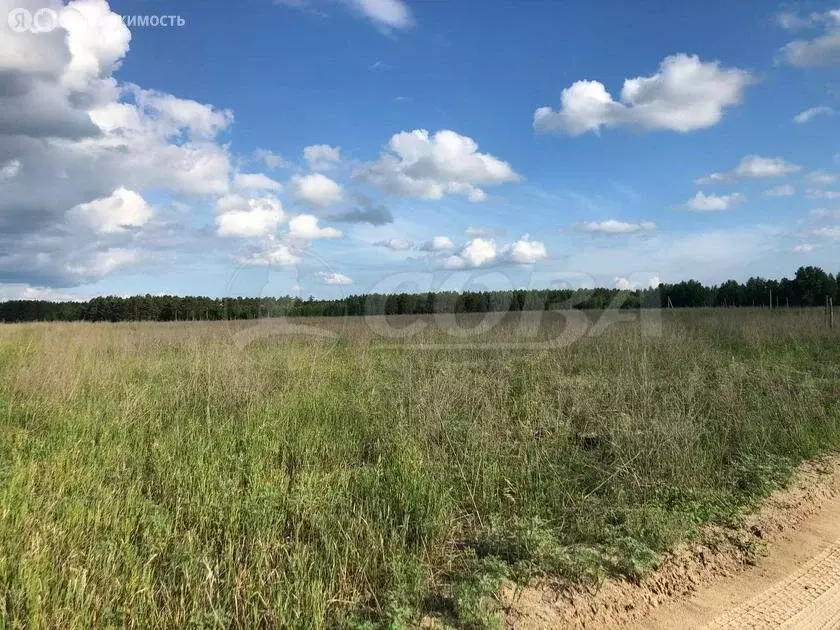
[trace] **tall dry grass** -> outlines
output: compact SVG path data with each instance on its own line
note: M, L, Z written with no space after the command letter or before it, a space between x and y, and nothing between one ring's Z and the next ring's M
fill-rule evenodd
M633 322L591 326L600 314L585 314L590 324L575 343L559 343L567 319L551 313L535 324L510 317L482 332L480 315L446 321L418 318L428 326L416 335L382 337L377 331L407 328L419 320L314 319L290 322L334 333L303 336L273 325L249 332L253 322L5 325L0 335L0 626L256 626L315 627L412 623L430 611L475 626L493 621L487 598L500 575L522 580L541 572L567 579L597 580L608 574L635 576L655 564L658 553L695 532L700 523L731 519L783 480L790 465L836 446L840 437L840 370L838 332L825 329L819 311L698 310L662 313L657 335Z

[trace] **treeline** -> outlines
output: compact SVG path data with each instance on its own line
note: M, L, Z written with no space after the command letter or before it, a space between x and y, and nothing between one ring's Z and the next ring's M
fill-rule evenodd
M291 297L248 297L222 298L165 296L99 297L83 302L54 302L39 300L14 300L0 303L0 322L50 321L161 321L251 319L275 316L344 316L538 310L572 308L584 309L680 307L737 307L770 306L779 307L817 306L824 304L827 295L840 304L839 278L816 267L799 267L793 279L771 280L751 277L745 284L730 280L720 285L706 286L695 280L659 285L656 289L628 290L600 288L590 289L560 289L410 294L379 294L357 295L331 300L302 299Z

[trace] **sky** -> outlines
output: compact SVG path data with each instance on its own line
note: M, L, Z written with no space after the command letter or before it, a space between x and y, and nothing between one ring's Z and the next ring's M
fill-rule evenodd
M706 283L790 275L803 264L840 272L840 5L833 3L596 1L586 3L539 0L178 0L0 0L0 117L0 298L84 299L98 295L289 295L329 297L375 292L599 286L637 288L694 278Z

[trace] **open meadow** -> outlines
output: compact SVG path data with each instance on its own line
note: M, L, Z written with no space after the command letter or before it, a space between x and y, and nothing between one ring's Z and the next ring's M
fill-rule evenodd
M0 627L183 626L311 627L409 625L434 616L466 627L492 625L496 619L492 596L502 577L521 583L543 574L564 582L597 582L608 576L635 577L656 565L658 555L708 522L728 522L784 481L793 464L840 446L840 330L826 328L822 309L675 309L589 326L610 312L545 313L532 321L483 314L458 317L336 318L225 322L9 324L0 329Z

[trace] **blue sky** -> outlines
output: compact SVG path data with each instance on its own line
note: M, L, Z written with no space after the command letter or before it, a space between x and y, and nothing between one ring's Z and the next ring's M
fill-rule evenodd
M8 21L0 36L0 238L0 298L150 293L339 295L372 291L591 285L640 286L694 277L705 282L787 275L804 263L840 271L840 148L837 143L840 78L840 5L833 3L496 2L383 0L111 1L0 0ZM46 29L15 21L20 10L31 16L44 8L57 18ZM139 24L151 17L174 16L155 26Z

